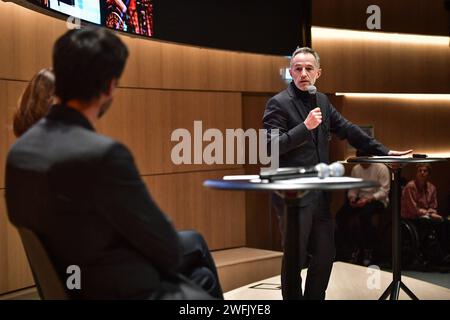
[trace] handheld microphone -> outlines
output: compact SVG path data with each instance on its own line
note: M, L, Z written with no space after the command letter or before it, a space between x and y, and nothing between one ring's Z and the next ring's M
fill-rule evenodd
M316 108L317 108L317 97L316 99L317 88L313 85L309 85L307 89L310 96L311 107L311 111L312 110Z
M309 85L307 89L309 94L311 95L315 95L317 91L317 88L313 85Z
M338 177L343 176L345 172L345 168L340 162L335 162L329 165L324 163L320 163L312 167L279 168L275 170L261 171L260 175L260 179L267 179L271 181L300 178L309 177L317 177L321 179L332 176L333 177Z
M316 92L317 94L317 89L314 85L311 85L307 87L308 90L309 95L310 93L311 109L312 110L318 107ZM321 127L326 135L328 141L332 140L331 139L331 135L327 123L326 125L326 120L323 120L321 123Z

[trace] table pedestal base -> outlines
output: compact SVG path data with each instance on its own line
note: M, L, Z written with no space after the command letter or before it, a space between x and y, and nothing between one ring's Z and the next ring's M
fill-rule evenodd
M396 281L392 281L391 283L381 296L380 299L381 300L387 299L388 296L390 296L390 300L398 300L400 291L400 289L404 289L403 290L410 298L414 300L418 300L417 296L413 295L415 294L401 281L400 280Z

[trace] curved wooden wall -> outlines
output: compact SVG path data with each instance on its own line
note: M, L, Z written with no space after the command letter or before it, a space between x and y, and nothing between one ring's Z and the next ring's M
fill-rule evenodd
M120 35L130 50L130 56L112 108L98 126L100 132L114 137L126 144L132 151L144 180L157 203L172 219L178 229L196 228L204 235L211 249L220 249L246 245L245 224L245 194L237 192L224 192L207 190L201 185L205 179L222 177L227 174L243 174L243 165L174 165L170 158L171 149L177 143L170 140L172 131L178 128L185 128L192 132L195 119L203 121L203 131L209 128L242 128L242 109L241 96L243 92L275 92L285 87L279 76L279 69L289 64L285 58L273 56L232 52L180 45ZM5 158L9 147L14 141L11 128L12 116L19 97L27 82L38 69L51 65L51 52L54 41L67 30L65 21L43 15L10 3L0 2L0 82L0 131L0 191L3 195ZM5 241L0 241L0 294L33 284L20 241L15 230L7 220L3 196L0 196L0 235Z
M444 3L445 0L397 0L393 1L389 0L342 0L338 1L332 0L313 0L312 24L318 26L349 29L356 30L367 30L366 21L371 14L366 13L367 8L371 5L376 5L380 7L381 25L381 31L386 32L448 36L449 33L448 26L449 13L445 10Z
M449 42L440 44L412 43L400 43L390 40L374 40L366 38L363 33L359 38L342 38L335 36L340 33L331 29L327 34L333 38L319 36L319 29L313 30L313 46L320 53L321 59L322 75L318 82L318 89L326 93L344 92L419 93L450 93L450 51Z

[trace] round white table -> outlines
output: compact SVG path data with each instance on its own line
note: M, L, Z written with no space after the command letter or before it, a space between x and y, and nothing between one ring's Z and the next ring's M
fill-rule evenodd
M284 255L286 271L286 289L287 295L286 299L291 300L297 299L301 296L300 291L299 248L298 240L299 238L299 215L301 198L310 190L322 190L326 191L357 188L365 188L379 186L378 182L364 180L348 177L332 177L321 179L312 177L286 180L279 180L272 182L265 180L260 180L257 175L250 179L245 179L242 177L236 177L243 179L234 180L231 175L229 179L213 180L206 180L203 185L210 188L225 190L258 191L276 191L284 200L285 205L286 227L286 236L284 250Z

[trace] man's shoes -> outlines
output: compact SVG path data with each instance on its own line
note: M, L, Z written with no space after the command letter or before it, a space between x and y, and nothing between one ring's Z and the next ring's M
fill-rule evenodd
M367 267L368 266L372 264L373 259L372 250L370 249L364 249L363 252L363 259L362 264Z
M360 251L359 249L355 249L351 254L351 256L349 260L348 261L349 263L354 264L358 264Z
M426 272L430 270L430 266L428 261L421 259L417 259L413 261L408 269L415 271Z
M442 262L443 265L448 266L450 267L450 254L447 254L447 255L443 257Z

